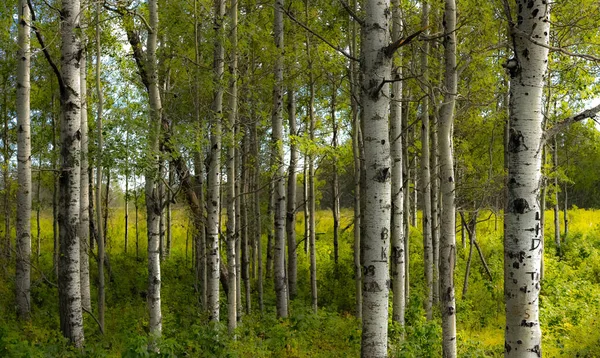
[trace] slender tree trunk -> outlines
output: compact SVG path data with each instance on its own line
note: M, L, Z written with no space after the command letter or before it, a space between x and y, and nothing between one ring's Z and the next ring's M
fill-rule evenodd
M364 142L364 204L361 253L364 277L363 282L363 301L361 357L387 357L389 280L388 251L390 247L391 203L391 179L392 165L390 155L390 135L388 125L390 86L381 85L383 81L391 78L392 59L386 52L390 39L389 26L391 11L389 1L369 0L364 3L365 15L362 31L361 62L362 79L361 83L362 125Z
M3 195L4 203L4 224L6 248L6 258L12 258L12 252L10 220L11 214L10 196L11 191L10 168L11 155L10 151L8 121L9 123L9 116L5 114L4 123L4 128L3 137L4 149L3 153L4 157L3 170L4 196ZM6 95L5 97L5 104L6 102Z
M257 272L258 280L257 278L259 309L261 314L264 312L263 285L262 237L261 211L260 200L260 175L258 129L258 124L254 122L252 130L253 161L251 167L253 168L254 180L254 189L253 187L254 195L253 201L254 205L255 217L254 215L255 236L254 240L256 244L257 268Z
M568 210L568 194L567 185L566 182L563 188L564 194L564 209L563 213L564 229L564 241L566 242L569 229Z
M53 189L52 198L53 220L53 264L55 276L59 278L59 251L60 249L58 219L59 212L58 199L59 187L58 174L53 172ZM59 154L56 138L56 131L57 127L56 118L53 109L52 120L52 147L54 152L53 155L53 168L58 168L59 159ZM52 100L52 107L54 110L54 99L55 95L53 91Z
M125 158L125 187L124 220L124 254L128 254L129 223L129 195L130 197L129 188L129 130L126 131L125 150L126 151Z
M173 242L173 237L172 224L173 226L172 216L173 193L170 188L172 188L174 183L174 172L175 168L173 166L171 162L169 162L169 173L168 177L169 189L167 193L166 213L167 217L166 224L166 254L168 258L171 253Z
M474 244L476 237L476 229L477 217L478 213L476 210L471 216L467 225L463 212L461 212L461 221L464 227L469 226L468 232L469 234L469 252L467 261L466 266L462 294L462 298L465 299L467 294L468 288L468 282L472 260L472 256Z
M231 49L231 56L229 66L230 76L229 85L229 115L225 134L227 142L227 180L226 184L227 200L227 255L228 273L230 282L228 294L228 330L231 335L237 326L237 309L238 281L236 260L238 260L236 246L237 235L236 212L236 165L235 130L237 118L237 23L238 14L237 7L237 0L231 0L230 7L230 13L231 29L230 33Z
M310 271L311 293L313 311L317 313L318 303L316 257L316 210L315 173L314 162L315 160L313 151L309 148L308 153L308 210L308 225L309 229L308 236L308 246L310 257ZM308 106L309 130L309 139L313 144L315 139L315 132L316 120L314 111L315 91L315 83L312 65L312 59L310 38L308 32L306 35L306 49L308 66L309 84L309 102ZM309 22L308 11L308 1L305 1L305 9L306 21Z
M311 158L307 155L305 155L305 159L303 165L303 197L304 227L305 227L304 234L304 251L306 255L308 255L309 247L309 243L310 229L311 231L310 224L309 206L308 183L308 159Z
M63 335L70 340L73 345L79 348L83 346L84 340L80 279L80 240L79 236L80 204L80 151L81 97L80 88L81 42L79 37L80 5L79 0L62 0L61 19L61 72L60 76L61 108L61 169L59 179L59 227L60 247L59 264L59 296L60 324Z
M285 264L285 226L286 208L284 158L283 147L283 77L284 43L283 0L275 0L274 19L274 38L277 51L274 72L275 82L273 92L272 137L272 161L276 168L274 178L274 282L276 297L277 316L284 318L288 316L288 306L287 302L288 294Z
M529 40L529 36L546 45L549 40L550 20L550 10L548 2L543 0L532 0L527 3L518 0L518 22L513 29L514 56L505 65L510 74L510 131L508 147L509 154L508 177L508 207L505 215L506 234L504 242L504 262L505 276L513 279L505 279L506 324L505 339L505 357L541 357L541 334L539 317L540 267L542 255L542 247L540 233L540 213L539 200L541 175L542 113L542 104L543 90L547 71L548 49L534 44ZM528 36L524 36L516 31L526 32Z
M274 178L271 175L269 186L269 199L267 207L267 241L266 264L266 278L271 278L273 270L273 239L274 231L273 233L274 226L273 222L274 216L274 186L273 182ZM273 162L273 158L271 158L270 166L272 169L274 165L277 165Z
M249 170L248 160L250 143L250 135L247 129L244 125L243 147L241 159L241 176L242 180L241 191L241 217L242 239L242 260L241 274L244 285L245 295L245 311L248 316L251 312L251 292L250 269L250 263L249 236L251 231L248 214L248 209L250 201L248 194L250 190L250 180L251 170Z
M31 15L26 0L20 0L18 6L18 41L19 51L17 69L17 134L18 138L17 157L18 186L17 192L16 249L15 295L17 306L17 314L20 320L30 320L30 292L31 282L30 277L31 269L30 265L31 255L31 217L32 195L31 154L30 83L30 37Z
M106 185L106 192L104 195L103 227L104 237L104 243L105 247L108 240L108 222L109 214L110 196L111 174L112 174L111 167L107 166L105 169Z
M288 280L289 294L291 301L297 296L297 278L296 223L296 203L297 179L296 172L298 151L297 151L295 135L297 137L296 112L296 106L295 95L292 89L288 87L288 113L290 144L290 159L288 171L287 190L287 210L286 223L288 254Z
M405 319L405 275L404 214L403 177L402 124L402 82L399 81L402 75L399 56L396 56L396 64L393 68L392 75L396 82L392 83L390 124L390 144L392 165L391 178L391 203L392 207L391 212L391 270L393 297L392 308L393 312L392 319L403 327ZM402 20L400 10L400 0L394 0L392 4L392 42L402 39Z
M337 156L338 146L338 125L336 117L336 95L337 87L335 83L335 77L332 82L333 88L331 100L332 139L332 147L334 152L332 158L332 174L333 178L332 183L332 205L333 227L334 264L337 265L339 260L339 237L340 215L340 203L339 199L340 195L339 190L338 160Z
M431 233L431 202L430 169L430 151L429 140L430 136L429 107L428 69L429 43L425 41L422 45L421 65L423 88L425 95L422 100L421 111L422 126L421 131L422 154L421 155L421 189L423 202L422 207L423 242L424 250L424 266L426 282L426 296L425 307L427 318L430 321L433 317L432 313L433 295L433 277L434 273L433 264L433 245ZM430 7L428 0L424 0L422 6L422 13L421 24L423 28L429 27L429 13Z
M200 305L201 310L206 310L208 306L207 303L207 249L205 219L204 215L205 199L204 188L205 166L203 162L203 154L202 145L199 145L194 154L194 170L196 186L195 189L199 204L199 211L196 225L195 240L195 273L197 277ZM195 120L198 127L198 131L197 142L203 141L202 135L204 122L200 115L199 91L200 73L198 67L195 70L194 93ZM197 7L197 0L195 0L194 5L195 59L196 63L200 63L199 36L199 26Z
M402 127L402 149L404 169L405 175L403 184L404 196L403 200L404 208L404 272L405 279L404 286L404 290L405 300L404 304L406 308L408 302L410 293L410 271L409 258L410 252L409 248L410 240L410 231L411 213L410 196L411 170L409 160L409 155L408 151L409 145L409 120L408 116L410 112L409 109L409 104L403 105ZM410 92L407 91L406 99L410 97Z
M440 170L442 201L441 231L439 252L440 288L441 295L440 299L442 315L442 325L443 339L442 348L444 357L449 358L457 356L456 335L456 314L454 276L456 257L455 188L454 162L453 151L453 130L455 103L457 92L456 34L456 0L445 0L444 23L444 49L445 64L444 87L445 91L443 103L440 109L439 143L440 161L441 166Z
M149 314L149 331L151 336L150 349L156 350L154 338L159 338L162 333L161 292L161 274L159 250L160 232L160 218L162 210L159 194L159 180L158 175L159 171L160 155L159 143L162 113L162 106L159 87L156 52L157 47L158 23L158 0L148 0L149 18L149 28L146 48L147 84L150 111L148 133L148 159L151 164L147 169L145 175L146 215L148 245L147 249L148 255L148 287L147 302Z
M219 321L219 283L220 265L219 242L220 200L221 174L220 170L221 164L221 131L223 87L222 83L224 71L224 47L222 42L223 34L223 21L225 14L225 0L214 0L214 7L215 11L214 24L215 36L213 66L213 81L215 86L212 105L211 126L211 146L208 177L208 195L207 208L208 214L207 227L208 235L207 239L208 259L207 265L208 269L207 295L209 316L211 321Z
M100 4L96 3L96 31L95 35L96 45L96 80L97 108L97 120L96 124L97 130L97 158L96 163L97 167L96 174L96 214L97 234L96 236L98 248L98 317L100 325L100 329L104 331L105 293L104 259L105 255L105 245L104 234L105 226L102 225L102 207L101 203L102 195L102 179L103 173L102 169L103 155L103 95L101 83L101 48L100 25L99 21L100 17Z
M159 256L161 262L165 259L165 205L164 207L165 200L165 186L161 179L159 180L158 187L158 201L160 206L159 225ZM165 178L165 162L161 160L159 166L159 178ZM110 172L107 172L107 184L110 177ZM108 205L106 206L106 214L108 211ZM107 195L108 193L108 184L107 186ZM107 204L108 204L108 194L107 196ZM160 149L161 144L159 144Z
M553 140L553 163L555 176L554 179L554 192L555 196L554 211L554 238L556 249L557 255L561 255L561 246L560 225L559 214L560 216L559 199L559 184L557 172L558 170L558 144L555 136Z
M431 234L433 266L433 304L436 305L440 302L440 279L439 275L440 257L440 196L440 183L439 179L440 169L438 163L439 156L438 131L440 125L437 113L434 113L431 125L430 173L431 175L430 181L431 189ZM433 111L437 110L435 105Z
M42 206L41 197L41 170L42 166L41 164L42 160L40 155L40 162L38 166L38 171L39 169L38 175L36 191L36 238L37 244L36 263L40 264L39 263L39 259L41 255L41 226L40 219Z
M354 265L355 293L355 314L358 319L362 319L362 271L360 250L361 246L361 185L360 181L361 175L361 166L359 134L360 127L359 104L357 100L359 96L359 82L357 65L355 61L350 60L350 74L352 121L352 139L354 183L354 200L353 204L354 210L353 258ZM357 26L355 20L350 18L350 29L351 33L350 42L350 52L352 56L356 56L357 52ZM353 10L356 11L357 5L355 0L353 0L352 5Z
M80 184L80 233L80 270L82 305L86 310L91 311L90 285L89 268L89 242L90 236L89 213L89 192L88 187L89 183L88 162L88 146L89 140L88 129L87 106L87 52L85 49L82 53L80 70L81 92L81 156L80 165L81 169Z

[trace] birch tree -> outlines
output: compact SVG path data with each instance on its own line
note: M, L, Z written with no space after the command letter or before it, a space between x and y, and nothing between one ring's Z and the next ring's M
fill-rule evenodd
M445 0L444 23L444 53L445 65L443 102L440 109L439 141L442 206L443 204L441 219L439 264L440 274L440 298L442 319L443 342L442 347L444 357L456 357L456 316L454 278L454 271L456 259L455 215L455 190L453 144L452 140L455 103L457 92L456 35L456 5L455 0Z
M391 239L391 251L393 302L392 306L393 310L392 319L404 327L405 295L405 272L404 225L403 167L402 128L402 83L400 79L403 73L397 58L392 73L394 81L392 85L390 121L390 141L392 161L391 184L392 188ZM394 0L392 4L392 41L399 41L402 36L402 20L400 10L400 0Z
M510 74L510 83L508 161L508 203L505 215L504 264L505 274L505 298L506 308L505 357L541 357L541 334L539 316L540 269L542 250L540 232L540 214L539 199L541 179L542 111L542 101L544 84L547 73L548 48L550 24L550 6L546 0L516 0L516 8L517 23L513 22L511 12L507 10L513 43L513 55L505 65Z
M273 159L272 163L276 166L276 170L273 181L274 189L274 245L274 281L276 297L277 316L284 318L288 316L287 298L288 292L285 265L285 226L286 208L285 185L283 142L282 144L283 134L283 57L284 53L283 12L283 0L275 0L274 17L274 38L277 51L274 72L275 81L273 91L272 132L271 155Z
M296 146L296 139L293 137L297 135L296 114L296 104L295 95L290 85L287 92L288 100L287 109L288 107L288 115L290 142L290 160L288 169L286 229L287 233L288 257L288 286L290 299L294 299L297 294L297 272L296 227L296 205L297 177L296 172L298 152Z
M18 137L17 160L18 184L17 192L16 251L16 277L15 281L17 310L18 317L22 320L28 320L30 316L30 292L31 282L30 277L31 269L30 265L31 255L31 208L32 202L31 151L30 84L30 46L31 14L26 0L20 0L18 4L18 44L19 50L17 66L17 115Z
M63 334L77 347L83 347L84 339L80 279L80 241L79 237L80 203L80 169L79 160L81 141L80 125L81 119L80 67L81 63L80 18L80 5L79 0L62 0L61 17L61 58L60 83L61 114L60 135L61 149L60 153L61 163L59 178L59 274L58 284L59 290L60 326Z
M429 44L426 40L422 45L422 51L420 60L421 65L423 88L425 95L422 100L421 107L421 144L422 148L421 159L421 190L423 198L422 203L423 246L424 250L424 266L426 282L426 295L425 308L428 321L433 318L432 312L433 296L433 247L431 225L431 202L429 136L430 138L429 105L429 82L428 68ZM429 25L429 13L430 7L428 0L424 0L422 6L421 26L426 29ZM427 29L424 33L427 34Z
M157 61L156 55L158 28L158 0L148 0L149 20L146 63L147 71L147 88L149 99L150 114L149 118L148 145L149 166L146 170L145 177L145 187L147 220L148 254L148 290L147 301L149 313L149 328L151 336L157 338L161 336L162 332L161 294L161 273L159 252L160 222L162 204L159 199L159 180L158 176L159 168L159 142L162 113L162 104L159 89Z
M83 50L82 54L80 71L81 95L81 154L80 169L81 167L80 185L81 189L80 194L80 226L79 230L80 240L80 272L82 303L82 307L91 312L90 282L89 271L89 238L90 234L89 217L89 192L88 188L89 182L88 163L88 145L89 139L88 135L87 110L87 50Z
M236 185L236 164L235 131L238 106L237 99L237 21L238 15L237 0L231 0L230 7L230 12L231 30L230 34L231 48L231 56L229 66L230 73L229 94L229 111L226 136L227 134L227 185L226 189L227 193L227 255L228 273L230 282L228 294L228 327L230 334L235 330L237 321L237 293L239 288L237 284L236 253L236 242L238 233L236 231L236 197L235 193Z
M387 357L388 318L389 274L387 257L390 243L391 185L390 178L392 166L390 155L390 138L387 119L389 114L389 86L385 86L385 81L390 79L392 58L388 55L387 47L390 42L389 23L391 14L389 1L371 0L364 3L365 15L361 37L361 67L362 79L361 83L362 125L364 144L364 167L366 171L364 175L364 204L361 251L363 271L363 300L361 357Z
M208 214L207 221L207 248L208 252L207 269L207 287L208 312L211 320L219 322L219 295L220 289L219 285L220 269L219 236L220 196L221 174L220 170L221 164L221 130L223 90L222 82L224 71L224 47L222 42L223 32L223 21L225 13L225 0L214 0L214 23L213 27L215 32L213 66L213 77L214 87L210 121L211 131L210 136L211 144L209 158L208 180L207 184L208 190L207 210Z

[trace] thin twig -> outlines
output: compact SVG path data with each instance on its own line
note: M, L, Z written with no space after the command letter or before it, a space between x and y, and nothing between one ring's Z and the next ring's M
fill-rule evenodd
M339 47L333 44L320 35L316 32L311 29L306 25L298 20L287 10L283 9L284 13L293 21L319 39L329 46L333 49L337 51L349 59L355 61L359 62L359 59L349 54L345 51Z
M61 93L64 89L64 83L60 71L55 63L52 58L45 44L44 39L40 31L37 27L32 24L29 25L34 31L39 42L45 58L46 58L53 71L57 77L58 82ZM31 0L28 0L28 6L30 10L31 14L31 19L32 23L36 21L36 17L34 9Z
M364 24L364 20L359 17L355 12L353 9L351 9L347 2L343 0L339 0L339 1L344 8L348 13L359 25L363 26Z
M90 315L98 325L100 329L101 334L104 335L104 330L98 319L95 317L93 313L88 310L84 307L82 305L82 310Z
M512 30L517 34L525 36L527 40L534 44L545 48L551 51L555 52L559 52L572 57L576 57L595 62L600 62L600 57L595 56L587 54L582 54L569 51L561 47L557 47L542 43L533 38L532 36L515 27Z

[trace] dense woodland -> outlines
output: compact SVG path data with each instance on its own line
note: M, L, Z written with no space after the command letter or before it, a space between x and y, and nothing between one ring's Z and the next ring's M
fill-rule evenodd
M498 0L494 1L324 0L184 0L4 0L0 5L0 185L0 357L92 356L293 357L515 357L600 357L600 150L599 98L600 52L600 4L596 1Z

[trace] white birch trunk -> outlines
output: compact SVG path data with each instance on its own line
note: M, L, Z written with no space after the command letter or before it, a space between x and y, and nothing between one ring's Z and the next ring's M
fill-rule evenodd
M216 35L214 45L213 70L214 93L212 107L210 139L211 137L210 157L207 187L208 194L207 207L208 212L207 223L207 253L208 257L207 264L207 307L210 320L219 322L219 295L220 289L219 285L220 271L219 236L220 209L221 163L221 130L223 89L222 80L224 72L224 48L222 43L223 29L223 20L225 13L225 0L214 0L215 15L213 27Z
M421 179L422 205L422 222L424 257L424 266L426 282L426 295L425 308L428 321L433 318L432 312L433 296L433 245L431 233L431 203L429 138L430 138L429 106L428 67L429 44L426 40L422 45L421 63L422 79L424 85L423 89L425 93L421 107L421 116L422 120L421 137L422 150L421 157ZM429 27L429 11L430 7L428 0L424 0L422 6L422 15L421 24L423 28ZM424 33L428 33L427 29Z
M18 184L17 193L16 246L16 276L15 280L17 311L18 317L22 320L30 320L30 291L31 283L30 279L31 269L30 265L31 255L31 212L32 200L31 153L30 82L30 46L31 14L26 0L20 0L18 6L18 44L19 48L17 70L17 134L18 138L17 159Z
M147 218L148 249L148 294L147 299L149 314L149 325L150 335L154 338L161 337L162 329L161 296L160 297L161 285L160 252L159 244L160 238L160 221L162 210L162 204L159 199L159 180L158 176L159 168L159 139L162 111L162 105L159 90L156 50L157 46L158 22L158 0L149 0L148 3L150 27L148 31L147 48L148 90L150 110L149 133L148 132L150 161L151 167L146 171L145 186ZM150 348L155 348L152 340Z
M60 127L61 155L61 169L59 179L59 272L59 294L60 324L63 335L67 338L77 347L82 347L84 342L83 322L81 301L80 270L79 212L80 206L80 132L81 114L80 75L81 45L79 36L80 28L79 22L80 12L80 5L79 0L63 0L61 12L61 35L62 39L61 50L61 110L62 118Z
M297 160L298 154L296 146L296 141L292 136L297 136L296 115L296 106L295 95L291 87L288 90L288 113L289 123L290 145L290 159L288 171L287 200L287 209L286 224L288 251L288 284L290 299L293 300L297 294L297 272L296 227L296 193L297 187L296 183L297 179L296 172Z
M455 0L446 0L444 16L444 54L445 60L444 97L440 112L439 140L441 189L443 206L441 219L439 263L440 277L440 300L442 317L443 344L442 342L443 357L457 357L456 344L456 317L454 275L454 271L456 259L455 214L455 183L452 139L455 103L457 93L456 48L456 5Z
M337 87L335 83L335 77L332 82L332 88L333 88L330 107L331 105L332 135L332 146L334 153L332 157L332 205L333 227L334 264L337 266L339 259L339 236L340 216L339 185L338 162L337 152L338 150L338 125L336 117L336 95Z
M396 65L393 69L392 74L394 81L392 87L390 119L390 140L392 163L391 183L392 187L391 246L391 266L393 298L392 308L393 310L392 319L397 322L403 327L405 310L405 266L404 229L403 162L402 133L402 84L400 80L402 73L399 56L396 56ZM402 20L400 10L400 0L393 0L392 7L393 24L392 31L392 41L398 41L402 36Z
M80 194L80 269L81 290L82 300L82 307L91 312L90 282L89 271L89 235L90 231L89 220L89 192L88 188L89 184L88 161L88 141L89 143L87 116L87 51L83 51L81 61L80 73L81 91L81 160L80 165L81 169L80 180L80 185L81 189Z
M390 180L392 168L390 150L388 122L389 110L389 86L383 85L383 80L389 80L391 75L391 57L386 54L386 49L390 42L389 24L391 12L389 0L371 0L364 3L365 17L362 32L361 70L362 76L361 86L362 122L364 145L364 157L365 179L363 196L364 204L361 251L363 270L363 307L361 356L366 358L387 357L389 279L388 260L388 252L390 245L391 194L391 184Z
M231 45L231 57L229 67L230 72L229 95L229 111L228 122L226 127L227 149L227 180L226 184L227 200L227 260L229 280L228 303L228 330L231 335L237 326L237 299L238 281L236 259L236 241L237 237L236 226L236 198L235 194L236 184L236 167L235 129L237 117L237 19L237 0L231 0L230 9L231 31L230 35Z
M308 172L304 174L308 176L307 196L308 200L307 204L308 208L308 220L307 224L308 230L308 242L307 240L309 254L310 266L311 298L313 311L316 313L318 308L318 293L316 271L316 222L315 218L316 214L315 181L314 155L309 147L308 154ZM311 47L308 35L306 44L309 78L309 103L308 107L309 129L309 136L311 143L314 143L315 137L315 130L316 122L314 110L315 90L312 66Z
M285 265L285 228L286 206L285 181L283 143L283 91L282 87L283 81L284 36L283 13L283 0L275 0L274 19L274 37L277 50L274 72L275 82L273 92L272 137L272 153L273 163L276 167L276 172L274 176L274 279L276 298L277 316L284 318L288 316L287 297L287 283Z
M505 341L505 357L541 357L541 334L539 316L540 269L542 255L542 243L540 235L540 199L542 140L542 125L543 121L542 106L543 89L547 72L548 49L532 43L528 38L529 36L544 44L548 44L550 25L550 6L546 0L518 0L517 5L518 23L513 31L514 57L507 62L506 66L510 73L510 121L508 149L509 158L508 169L508 204L505 216L506 234L504 242L506 322Z

